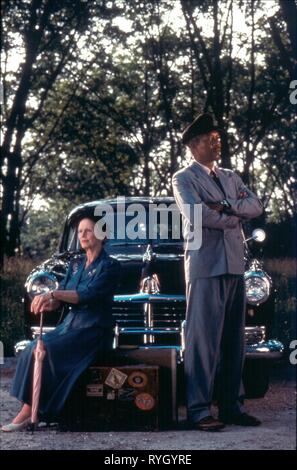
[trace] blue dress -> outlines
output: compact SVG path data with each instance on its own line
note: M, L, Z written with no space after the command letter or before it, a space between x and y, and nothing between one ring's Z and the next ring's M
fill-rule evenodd
M97 258L85 270L86 255L71 262L65 278L60 284L59 289L76 290L79 297L79 303L73 306L63 322L52 331L43 336L46 352L43 362L42 375L42 381L39 406L40 415L46 417L54 417L59 414L74 384L81 374L96 358L100 352L111 348L113 336L112 302L115 289L119 280L120 270L120 263L108 256L103 249ZM18 361L16 371L11 390L11 394L24 403L31 404L32 394L32 379L34 359L33 352L36 346L36 340L33 340L21 354ZM44 314L50 315L50 312Z

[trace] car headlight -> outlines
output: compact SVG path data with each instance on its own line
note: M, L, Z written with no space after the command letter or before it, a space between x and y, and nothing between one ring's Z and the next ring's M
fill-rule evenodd
M272 284L270 279L268 275L263 271L247 271L244 275L245 282L246 296L248 304L253 305L259 305L265 302L268 298L270 294Z
M25 285L28 295L32 299L37 295L43 294L53 290L57 289L59 284L56 276L48 272L40 271L30 276Z

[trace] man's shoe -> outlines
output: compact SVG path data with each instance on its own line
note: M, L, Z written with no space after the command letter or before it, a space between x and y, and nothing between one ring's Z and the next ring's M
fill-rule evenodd
M262 424L260 420L257 418L247 413L242 413L238 415L237 415L232 418L225 419L222 421L226 424L233 424L241 426L258 426Z
M211 416L207 416L194 424L194 428L199 430L204 431L214 432L219 431L225 427L225 424L216 419Z
M10 432L19 431L26 428L30 423L31 422L31 418L28 418L26 419L20 423L14 424L16 423L10 423L1 427L1 430L4 432Z

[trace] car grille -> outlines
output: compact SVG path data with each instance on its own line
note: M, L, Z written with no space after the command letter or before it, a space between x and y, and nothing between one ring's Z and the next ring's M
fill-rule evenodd
M114 302L113 307L113 315L118 327L119 337L119 345L128 344L140 344L152 342L156 344L173 345L180 345L181 340L180 335L182 327L182 323L185 319L185 309L186 307L184 302L168 302L153 305L153 324L149 325L145 323L145 314L143 309L143 305L131 302ZM247 345L257 344L265 341L265 326L259 326L245 327L245 328L245 340ZM146 327L148 332L151 334L146 334Z
M185 304L181 302L168 302L165 304L157 304L153 306L153 315L154 327L158 328L162 327L167 328L173 328L180 327L181 323L185 318ZM145 318L144 306L139 304L118 302L114 302L113 307L113 316L117 324L121 327L145 327L144 317Z
M127 345L133 345L152 344L166 346L179 346L181 343L181 325L185 317L185 302L169 302L151 305L152 311L152 315L150 323L145 321L145 305L135 303L115 302L113 308L113 316L117 326L118 342L116 343L120 346Z

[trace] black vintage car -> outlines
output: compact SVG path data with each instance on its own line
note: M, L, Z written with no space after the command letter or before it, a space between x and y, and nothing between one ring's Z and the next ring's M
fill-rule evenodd
M135 347L145 349L148 356L153 348L174 348L177 353L177 363L182 378L183 355L185 347L184 333L185 317L185 290L183 260L183 240L177 229L181 228L179 212L173 198L168 197L150 198L131 197L95 201L75 207L67 217L57 252L30 273L25 284L24 304L25 308L26 340L16 343L15 350L18 354L29 340L35 337L39 332L38 318L30 314L30 303L34 295L57 288L60 281L65 275L70 259L81 255L77 233L78 222L82 216L93 215L108 216L109 239L105 247L109 254L121 262L123 269L122 281L114 298L113 312L116 324L114 344L114 348ZM247 397L263 397L268 388L269 368L272 360L281 359L283 346L279 341L269 339L269 330L272 323L274 307L274 296L271 279L257 260L252 258L248 247L249 243L266 235L263 231L257 229L246 243L246 265L245 279L248 304L246 311L246 360L244 374L244 383ZM54 312L45 316L44 332L54 328L67 312L65 306L62 311Z

